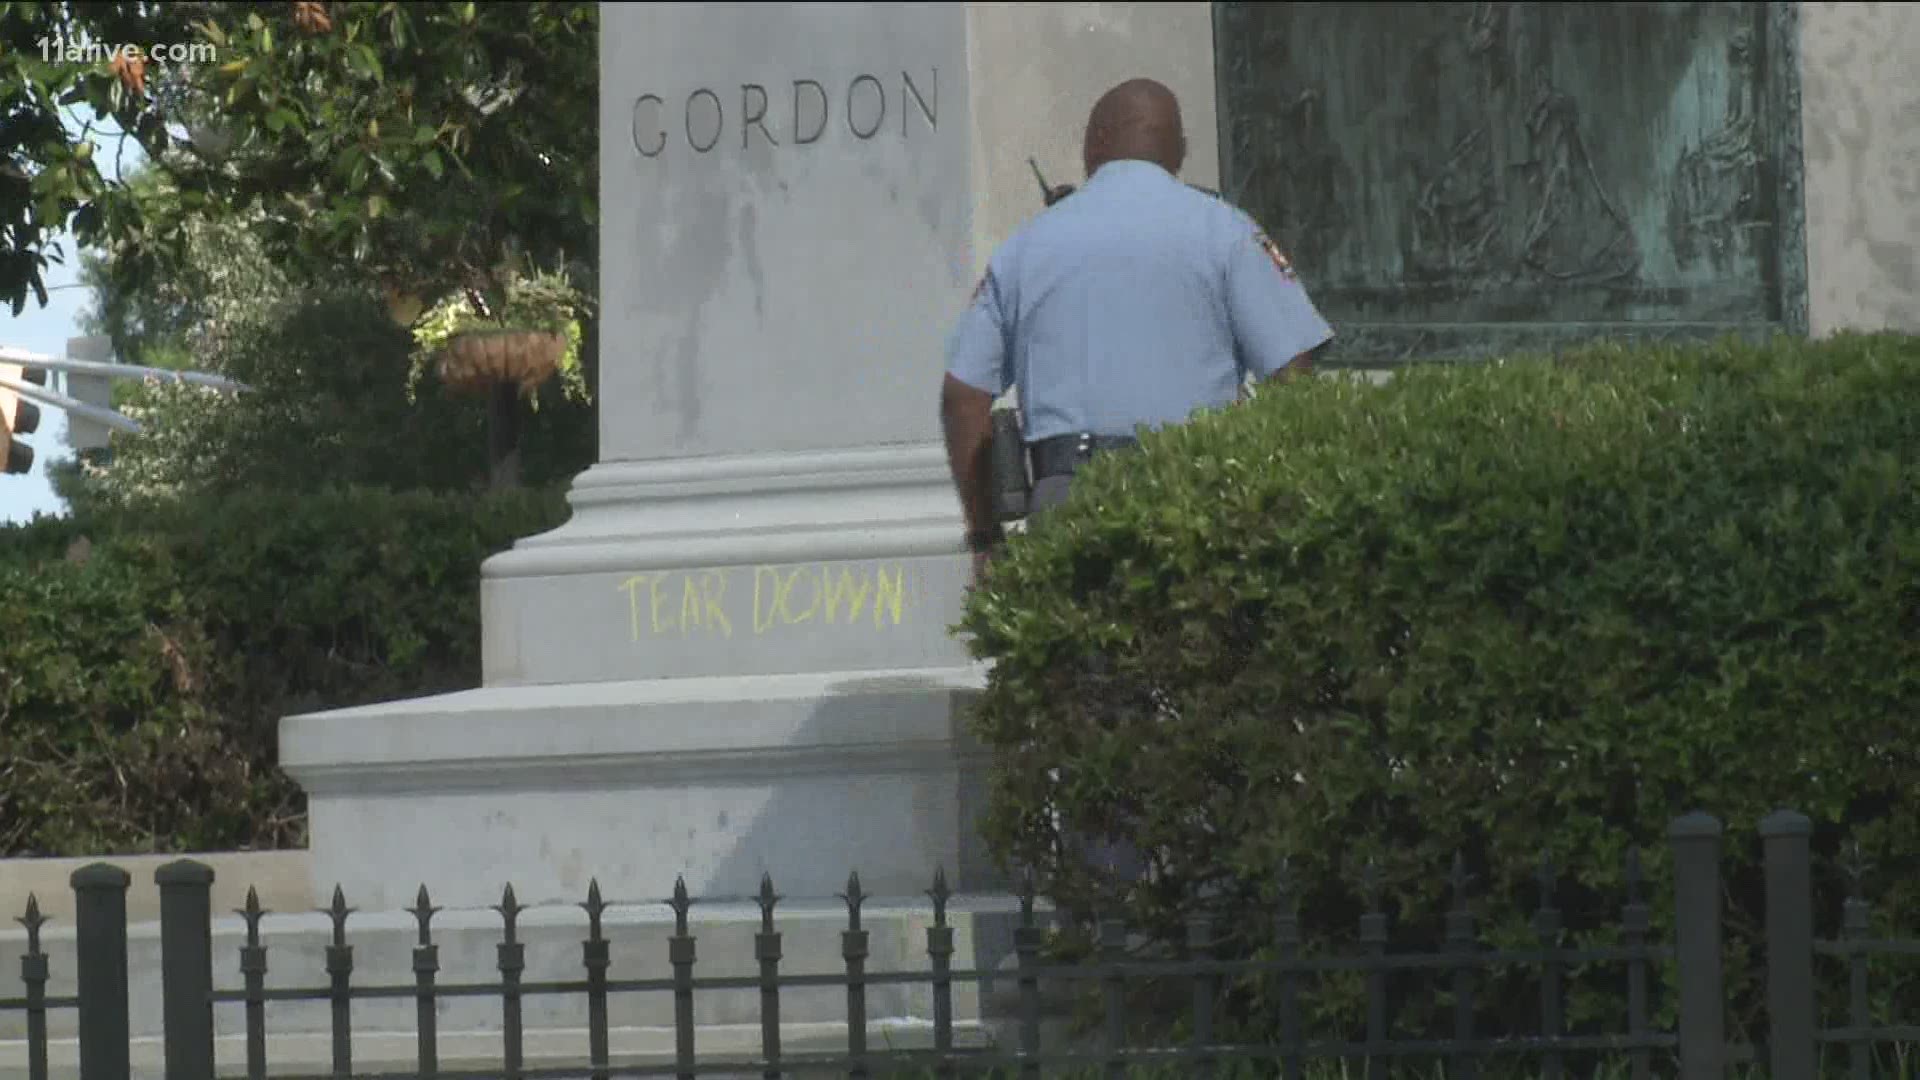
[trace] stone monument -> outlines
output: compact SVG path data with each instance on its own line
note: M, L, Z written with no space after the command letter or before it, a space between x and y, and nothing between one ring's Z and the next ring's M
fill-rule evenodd
M282 727L282 763L308 792L315 885L373 911L402 908L423 881L442 905L492 904L510 880L522 901L579 901L593 877L610 896L658 897L682 874L695 897L747 896L767 872L787 897L832 897L856 868L868 892L902 897L923 892L938 867L960 891L994 885L971 822L981 800L980 755L967 744L962 707L984 677L954 635L969 567L936 417L944 340L996 244L1040 206L1027 156L1063 181L1080 179L1078 143L1088 107L1107 86L1137 74L1159 76L1181 94L1193 136L1191 182L1215 185L1211 14L1204 4L732 4L603 5L600 107L602 350L600 461L573 484L570 521L489 561L482 576L484 685L467 693L291 718Z
M701 895L743 895L768 871L790 895L830 896L856 866L874 891L913 893L942 865L962 888L990 883L970 825L980 786L959 714L981 676L952 635L967 570L934 411L942 340L993 247L1038 207L1027 155L1061 180L1075 179L1085 109L1110 84L1140 73L1165 79L1183 99L1191 142L1189 181L1225 189L1288 246L1341 335L1334 363L1385 369L1403 359L1608 336L1690 336L1915 326L1920 234L1909 182L1920 143L1904 49L1920 35L1920 17L1905 5L1767 2L1594 6L1533 4L660 4L603 8L601 105L603 364L600 461L573 485L571 521L489 561L484 571L484 686L468 693L286 720L282 762L309 791L316 885L344 884L363 905L399 907L422 879L453 903L487 902L509 877L530 897L577 899L589 880L651 896L678 873Z

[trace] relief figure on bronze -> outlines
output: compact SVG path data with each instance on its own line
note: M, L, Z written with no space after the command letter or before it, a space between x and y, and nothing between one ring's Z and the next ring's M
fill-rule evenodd
M1224 193L1265 224L1299 264L1334 321L1429 341L1428 326L1530 323L1544 328L1620 324L1747 325L1772 318L1777 206L1768 186L1782 167L1772 157L1790 120L1770 115L1768 80L1790 70L1769 4L1728 2L1586 5L1517 2L1217 4Z

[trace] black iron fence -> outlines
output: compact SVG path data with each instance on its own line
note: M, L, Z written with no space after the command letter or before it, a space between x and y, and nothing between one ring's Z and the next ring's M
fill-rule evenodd
M337 889L326 912L331 924L324 986L268 990L261 906L250 891L237 961L243 988L216 990L210 868L184 859L159 869L163 1038L167 1080L205 1080L215 1075L215 1005L232 1003L245 1011L245 1076L269 1078L267 1008L271 1002L323 1002L331 1009L331 1077L370 1076L354 1067L354 1003L411 998L418 1005L415 1066L390 1076L496 1078L754 1075L770 1077L827 1071L853 1076L1055 1075L1064 1068L1092 1068L1114 1078L1157 1065L1168 1075L1213 1076L1229 1064L1259 1061L1291 1080L1304 1077L1313 1063L1344 1059L1377 1080L1411 1059L1439 1060L1450 1076L1472 1077L1483 1061L1522 1055L1549 1079L1564 1075L1569 1055L1603 1052L1622 1057L1635 1080L1659 1074L1706 1080L1745 1062L1777 1080L1812 1080L1826 1045L1843 1047L1848 1075L1871 1076L1874 1043L1920 1041L1920 1026L1873 1026L1868 967L1874 957L1920 954L1920 943L1871 939L1864 899L1847 900L1839 941L1815 938L1809 819L1785 810L1761 822L1765 880L1765 1023L1760 1046L1729 1043L1722 924L1722 827L1712 816L1695 813L1672 823L1673 940L1655 941L1632 857L1615 947L1566 948L1558 914L1545 898L1533 919L1539 945L1525 950L1482 948L1464 901L1455 900L1439 951L1392 952L1386 916L1376 908L1359 915L1357 949L1308 956L1293 909L1276 912L1277 949L1271 960L1227 962L1212 956L1213 927L1195 918L1180 955L1150 962L1125 955L1126 927L1110 922L1099 927L1099 957L1082 964L1048 963L1034 896L1021 897L1012 971L956 967L948 890L936 876L923 968L872 972L858 875L849 882L840 952L845 970L831 974L781 974L782 940L772 882L762 884L755 976L699 976L688 891L676 885L664 978L615 978L598 884L589 890L578 980L530 981L513 890L503 896L495 981L442 984L432 921L437 912L423 887L411 912L418 924L410 985L357 984L347 902ZM38 901L28 900L21 997L0 999L0 1014L23 1013L29 1078L48 1078L48 1014L75 1010L80 1080L125 1080L131 1073L125 870L98 863L75 872L75 995L52 998ZM438 1008L453 998L497 1000L502 1054L497 1068L456 1073L439 1066ZM670 1063L616 1062L609 1050L609 1000L634 993L672 996L675 1040ZM584 996L588 1018L579 1063L564 1067L526 1067L524 1003L544 994ZM699 1049L695 996L717 990L758 991L761 1051L749 1060L714 1060ZM1190 1036L1182 1045L1130 1046L1127 1006L1129 984L1147 977L1191 980ZM845 990L846 1049L825 1055L782 1051L782 993L799 986ZM1517 966L1538 977L1537 1033L1490 1038L1475 1029L1474 981L1490 968ZM1311 977L1335 970L1362 973L1367 1003L1364 1041L1318 1041L1303 1029ZM1568 1035L1563 1006L1570 967L1608 964L1623 976L1627 1016L1614 1035ZM1450 978L1454 1012L1451 1038L1397 1037L1388 1014L1389 981L1411 971ZM905 1050L870 1046L869 989L910 984L931 991L931 1049ZM1257 971L1277 977L1275 1038L1256 1046L1220 1039L1217 1012L1226 980ZM957 1047L954 988L996 981L1014 984L1010 1046ZM1043 982L1093 981L1103 1016L1092 1038L1061 1047L1042 1047ZM1815 957L1837 957L1849 972L1846 1026L1826 1027L1815 1010ZM1677 1023L1658 1026L1648 999L1654 965L1668 961L1677 969Z

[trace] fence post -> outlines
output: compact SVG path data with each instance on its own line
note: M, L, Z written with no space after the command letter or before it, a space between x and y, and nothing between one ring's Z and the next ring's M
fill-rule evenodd
M214 1074L213 990L211 924L211 888L215 872L206 865L184 859L168 863L154 872L160 903L165 1080L200 1080Z
M1720 867L1722 824L1709 814L1698 812L1674 820L1668 831L1674 856L1676 949L1679 986L1679 1044L1682 1080L1724 1080L1726 1052L1722 941Z
M97 862L76 870L69 880L75 896L78 1035L81 1080L130 1080L126 893L131 879L125 869Z
M1813 1080L1816 1064L1810 858L1811 820L1803 814L1781 809L1763 819L1758 828L1764 844L1766 901L1766 960L1771 1080Z

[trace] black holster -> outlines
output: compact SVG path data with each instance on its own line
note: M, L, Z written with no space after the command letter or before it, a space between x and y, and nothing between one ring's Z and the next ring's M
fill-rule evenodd
M1002 408L992 411L992 433L990 453L992 470L992 486L997 516L1001 522L1015 521L1026 517L1029 511L1032 482L1028 468L1027 451L1020 414L1016 408Z

